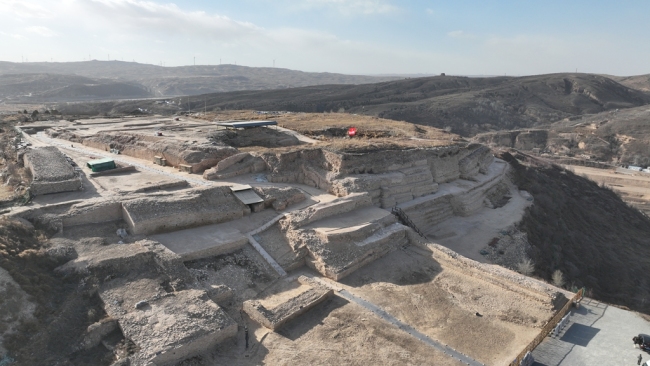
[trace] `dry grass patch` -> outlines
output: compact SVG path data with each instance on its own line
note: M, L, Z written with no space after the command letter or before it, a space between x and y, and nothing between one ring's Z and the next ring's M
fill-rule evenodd
M358 136L369 138L396 137L414 137L424 139L434 139L449 140L453 138L457 139L459 136L433 127L425 126L402 121L398 121L370 116L341 113L277 113L259 114L254 111L226 111L215 113L209 113L202 118L209 120L264 120L269 119L276 120L280 126L296 131L309 136L321 136L325 139L333 137L341 137L345 136L349 127L358 127Z
M343 113L329 113L319 114L297 113L278 116L276 119L278 123L285 127L307 135L314 136L323 135L325 138L330 136L337 137L339 132L345 135L349 127L357 127L359 136L371 138L392 137L414 137L426 139L439 139L444 138L449 139L457 136L433 127L416 125L411 123L361 115L355 115Z
M290 129L321 141L313 146L341 152L363 152L380 150L426 148L452 145L463 140L459 136L436 128L369 116L340 113L297 113L259 114L253 111L227 111L205 115L207 120L260 120L269 119L276 120L280 126ZM282 148L261 149L276 153L292 151L296 148ZM357 127L357 136L353 138L347 138L348 127ZM241 151L261 151L258 147L253 148L240 148Z

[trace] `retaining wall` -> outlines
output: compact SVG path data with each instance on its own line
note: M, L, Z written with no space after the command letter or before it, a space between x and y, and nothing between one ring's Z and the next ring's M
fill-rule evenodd
M496 186L502 182L509 166L501 161L502 165L493 167L489 177L484 178L479 182L468 182L461 185L467 188L461 188L453 183L443 184L445 190L431 195L421 197L398 205L408 216L418 228L427 228L436 225L453 216L470 216L474 214L484 206L489 194Z
M310 286L310 288L294 297L287 299L280 304L270 309L265 308L259 300L249 300L244 302L243 309L252 319L269 329L275 330L287 322L296 318L323 301L333 294L333 290L323 286L302 276L297 280L302 284Z
M123 202L123 213L124 219L128 225L132 234L151 234L171 231L234 220L242 217L251 210L235 198L228 187L214 187L205 189L199 189L187 192L182 195L162 195L140 198Z
M109 222L123 220L122 203L118 201L111 201L94 201L91 203L83 203L72 206L70 212L61 219L64 227L87 224Z
M33 195L40 195L73 191L81 190L82 186L82 182L80 177L76 177L71 179L62 181L55 182L39 181L32 181L30 186L30 190Z

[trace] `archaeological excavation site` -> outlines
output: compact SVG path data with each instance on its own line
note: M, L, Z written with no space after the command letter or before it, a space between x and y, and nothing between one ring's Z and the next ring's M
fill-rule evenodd
M25 238L2 249L28 264L0 267L0 290L12 294L11 326L0 330L0 356L31 364L158 365L525 365L532 351L583 296L528 276L529 245L518 224L535 199L515 184L513 166L486 146L435 128L369 117L338 114L287 113L264 119L252 112L200 116L123 116L20 123L2 129L10 137L16 172L24 181L21 203L3 211L4 237L15 231ZM27 345L34 335L54 337L49 350ZM21 274L28 269L34 275L28 295Z

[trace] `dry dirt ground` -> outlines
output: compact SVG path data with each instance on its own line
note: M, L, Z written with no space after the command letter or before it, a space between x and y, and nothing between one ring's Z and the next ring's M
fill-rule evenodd
M426 250L412 246L392 253L354 273L339 283L327 280L322 281L376 305L394 317L441 344L447 345L485 365L503 365L511 361L538 333L541 327L553 314L553 305L495 285L457 270L448 264L439 262ZM371 364L394 365L462 365L460 361L419 340L358 304L347 300L335 291L335 295L274 332L259 326L244 314L233 317L240 323L237 337L218 346L216 350L187 361L186 365L256 365L260 364L279 365L336 365L343 364L360 365ZM210 262L203 260L189 267L200 266L206 273L206 281L226 269L218 265L216 271L210 270ZM247 289L235 289L236 302L252 295L258 286L253 278ZM245 349L244 326L249 326L250 347ZM303 274L313 277L314 273L304 269L290 274L291 278ZM236 307L230 311L237 315Z
M611 169L602 169L577 166L567 166L565 167L580 176L586 177L597 183L608 187L618 193L624 201L628 203L650 216L650 173L642 173L625 170L629 174L624 174Z

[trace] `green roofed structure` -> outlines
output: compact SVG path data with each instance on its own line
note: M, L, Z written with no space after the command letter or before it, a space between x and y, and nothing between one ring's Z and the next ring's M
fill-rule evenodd
M104 158L100 159L92 160L88 162L87 161L87 166L94 172L99 172L114 169L116 168L116 165L113 159L109 158Z

